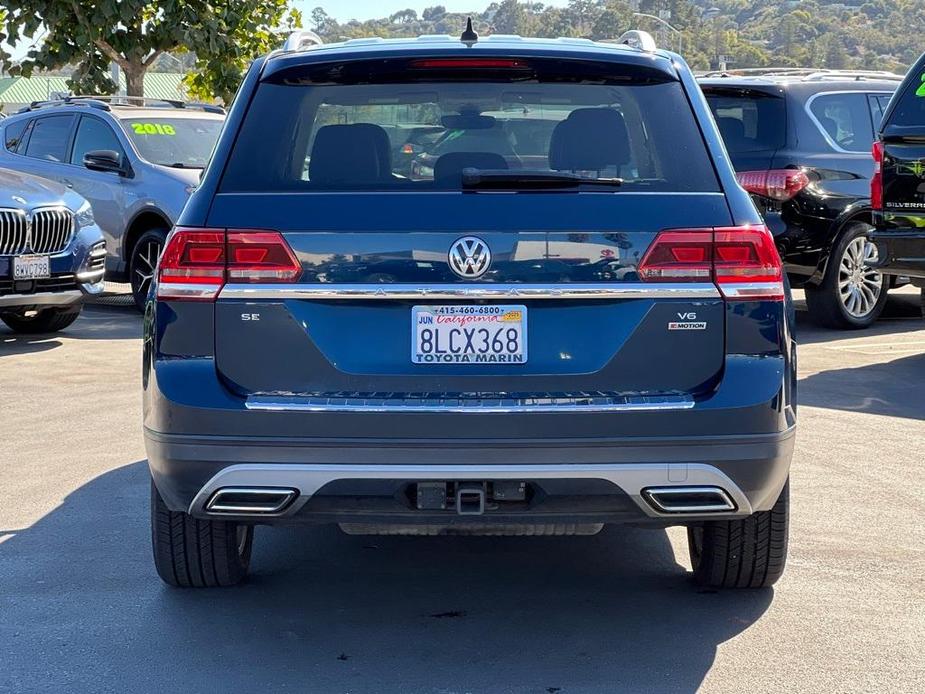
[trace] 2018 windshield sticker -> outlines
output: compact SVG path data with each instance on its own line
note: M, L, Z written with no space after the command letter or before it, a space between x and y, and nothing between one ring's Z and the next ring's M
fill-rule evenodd
M921 76L921 83L917 89L915 93L917 97L925 98L925 72Z
M166 135L171 136L176 135L175 127L169 124L151 123L131 123L131 126L135 134L142 135Z

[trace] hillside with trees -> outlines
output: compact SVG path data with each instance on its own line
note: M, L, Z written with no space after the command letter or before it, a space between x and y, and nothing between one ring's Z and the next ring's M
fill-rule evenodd
M904 71L925 49L925 0L570 0L566 7L549 7L540 2L501 1L492 3L473 17L476 30L482 33L506 33L546 37L569 36L602 40L615 38L628 28L641 28L656 34L660 45L680 50L695 69L716 69L723 57L730 68L777 66L803 66ZM438 4L419 13L409 9L377 20L337 22L320 8L313 11L305 23L329 41L368 36L399 37L435 33L459 34L467 15L447 12ZM678 31L671 31L652 19L632 15L635 11L663 17Z

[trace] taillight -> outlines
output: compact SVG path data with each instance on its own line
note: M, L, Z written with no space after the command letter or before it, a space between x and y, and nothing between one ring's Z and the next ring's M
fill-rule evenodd
M736 173L739 183L747 192L764 197L780 201L787 201L794 197L810 183L807 173L797 169L775 169L773 170L749 171Z
M784 296L782 263L771 234L765 226L745 226L729 228L674 230L660 232L638 266L638 274L643 281L668 282L696 282L713 281L725 297L756 300L782 300Z
M157 299L197 301L214 301L226 282L286 282L296 280L301 272L301 266L283 237L279 232L202 229L177 227L169 236L158 267Z
M712 251L713 235L712 230L674 230L660 232L638 266L638 273L643 281L670 282L703 282L712 280Z
M873 174L870 183L870 196L872 209L879 211L883 209L883 190L882 169L884 154L884 148L883 143L879 141L874 141L872 148L872 154L874 162Z
M169 236L158 265L158 276L157 297L160 299L213 301L224 283L225 271L225 234L223 230L193 229L178 227Z
M301 273L301 265L280 233L276 232L237 231L229 230L227 234L228 261L227 278L228 282L291 282L298 278Z

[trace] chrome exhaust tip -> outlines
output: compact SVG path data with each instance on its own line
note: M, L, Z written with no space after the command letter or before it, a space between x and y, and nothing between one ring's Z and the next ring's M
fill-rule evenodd
M246 515L270 515L280 513L294 501L299 494L298 490L289 488L272 488L268 487L252 488L224 487L218 490L211 496L205 507L206 512L217 514Z
M667 487L651 487L642 490L642 495L653 509L661 513L669 514L686 513L728 513L736 511L737 507L727 492L720 487L704 486L671 486Z

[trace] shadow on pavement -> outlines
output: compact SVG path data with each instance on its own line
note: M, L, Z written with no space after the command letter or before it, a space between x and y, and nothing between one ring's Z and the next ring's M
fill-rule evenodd
M925 350L923 352L884 363L876 363L863 366L823 371L803 378L799 382L799 405L925 420L925 400L922 383L925 376Z
M718 645L748 628L769 608L773 591L715 593L694 588L676 561L665 532L617 527L591 538L419 538L349 537L330 527L258 528L252 580L240 588L206 591L168 589L157 580L150 559L146 463L137 462L101 476L69 495L60 507L0 545L0 644L4 653L0 691L149 691L492 692L695 691L713 663Z
M60 346L63 339L75 340L107 340L140 339L142 331L142 316L133 307L102 307L85 305L81 315L75 323L58 333L27 335L16 334L0 322L0 357L7 355L44 351Z
M880 319L869 328L861 330L839 330L822 327L813 322L806 309L805 301L796 299L796 338L798 345L832 342L849 338L873 337L925 330L925 323L922 319L918 295L891 294Z

